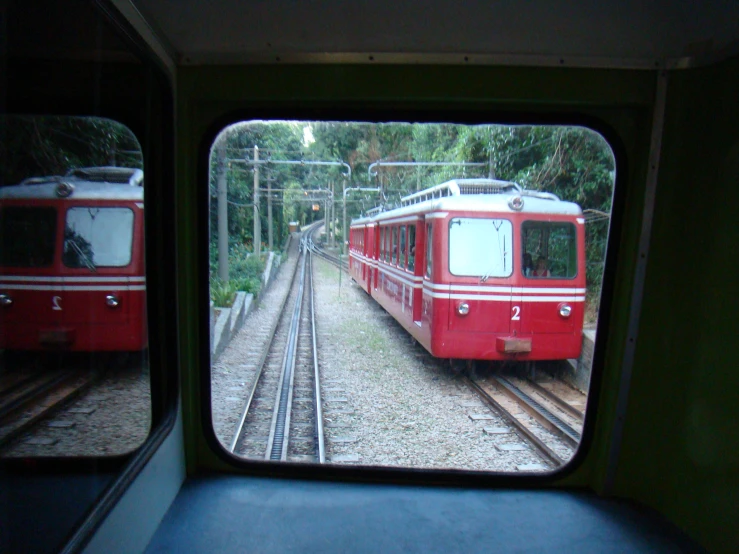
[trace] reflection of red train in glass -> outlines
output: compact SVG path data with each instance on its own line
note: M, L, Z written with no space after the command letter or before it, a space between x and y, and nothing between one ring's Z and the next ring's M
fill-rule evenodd
M20 185L0 187L0 348L16 350L59 349L73 351L133 351L147 348L143 226L144 204L143 171L136 169L109 167L72 170L67 176L26 179Z
M352 222L350 236L350 272L353 278L419 341L433 356L455 359L519 360L547 360L576 358L580 355L585 293L584 219L579 205L559 200L554 194L525 190L513 183L486 179L464 179L448 182L403 198L399 208L387 211L373 210L365 217Z

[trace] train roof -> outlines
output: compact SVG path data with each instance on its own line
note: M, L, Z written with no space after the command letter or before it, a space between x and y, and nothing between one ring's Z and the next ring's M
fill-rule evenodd
M16 185L0 187L0 199L23 199L114 200L143 200L144 196L143 179L143 171L135 168L105 167L76 168L64 176L49 176L28 178Z
M400 201L405 205L397 208L379 212L373 209L372 214L352 221L352 226L395 219L400 217L425 214L432 212L481 212L568 215L577 216L582 214L582 209L578 204L561 200L555 195L550 193L524 189L515 183L488 179L456 179L405 197ZM513 209L509 202L516 197L520 197L523 202L521 209Z

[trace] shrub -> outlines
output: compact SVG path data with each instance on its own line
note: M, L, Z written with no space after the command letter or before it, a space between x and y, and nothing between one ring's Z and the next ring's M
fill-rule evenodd
M239 290L234 281L225 282L217 278L213 278L211 281L210 296L216 307L231 307L235 298L235 294Z

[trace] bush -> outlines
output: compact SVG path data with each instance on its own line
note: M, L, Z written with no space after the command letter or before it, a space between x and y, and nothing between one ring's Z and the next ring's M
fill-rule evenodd
M217 278L213 278L211 281L210 296L216 307L231 307L235 298L236 292L239 290L234 281L225 282Z

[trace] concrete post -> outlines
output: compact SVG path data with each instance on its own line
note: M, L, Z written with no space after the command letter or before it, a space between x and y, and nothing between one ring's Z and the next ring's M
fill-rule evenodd
M218 275L221 280L228 281L229 277L228 258L228 215L227 192L227 165L225 147L226 139L224 137L217 149L218 165L217 190L218 235Z
M259 157L259 151L258 146L254 145L254 183L253 206L253 215L254 219L253 232L253 253L259 257L261 250L261 224L259 212L259 167L258 163Z

